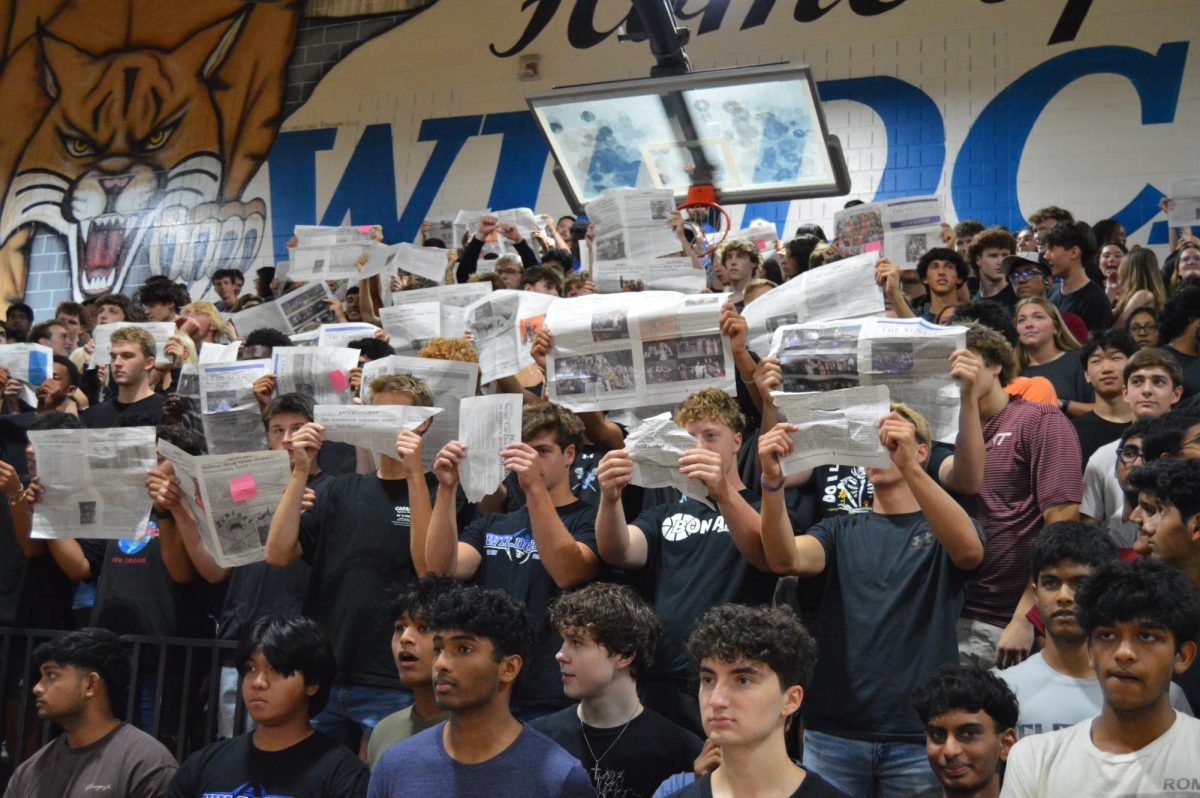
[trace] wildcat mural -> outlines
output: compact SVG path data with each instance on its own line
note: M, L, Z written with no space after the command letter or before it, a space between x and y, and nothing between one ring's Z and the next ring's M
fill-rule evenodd
M0 39L10 43L0 74L5 111L0 117L0 299L5 305L25 295L31 240L48 231L61 237L73 268L72 293L76 300L121 289L134 265L190 283L202 280L216 268L248 266L261 246L266 208L262 200L242 194L266 157L279 127L286 69L301 11L299 2L247 3L221 0L173 5L169 15L159 5L142 0L62 5L46 0L29 0L12 6L11 17L0 20Z

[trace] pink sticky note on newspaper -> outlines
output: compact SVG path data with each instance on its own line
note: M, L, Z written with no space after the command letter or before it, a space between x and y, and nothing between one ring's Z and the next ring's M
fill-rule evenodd
M373 226L369 225L358 225L357 228L358 232L365 234L369 234Z
M257 491L255 481L252 475L244 475L229 479L229 485L232 501L236 502L240 502L248 500L257 496Z
M341 369L328 372L327 376L334 391L343 391L349 387L349 381L347 376Z
M881 252L882 248L882 241L874 241L866 244L864 248L864 252Z

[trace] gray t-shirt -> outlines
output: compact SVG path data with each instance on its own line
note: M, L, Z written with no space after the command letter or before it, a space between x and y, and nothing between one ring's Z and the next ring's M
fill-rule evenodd
M48 795L57 798L96 798L101 795L116 798L158 798L165 794L178 766L170 752L151 736L123 722L110 733L91 745L74 749L68 748L65 734L58 737L17 768L8 785L4 798L41 798Z
M1040 651L1018 665L996 672L1010 687L1018 699L1019 711L1017 731L1019 737L1047 732L1068 727L1099 714L1103 705L1103 694L1097 678L1074 678L1055 671L1045 661ZM1181 688L1175 684L1170 685L1170 699L1172 707L1183 714L1192 715L1192 710Z
M449 713L440 713L427 720L422 720L414 715L412 705L389 715L379 722L371 734L368 746L368 766L373 769L381 757L389 748L410 737L447 719Z

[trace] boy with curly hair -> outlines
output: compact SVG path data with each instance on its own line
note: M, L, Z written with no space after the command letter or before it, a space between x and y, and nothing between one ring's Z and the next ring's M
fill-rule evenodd
M741 481L736 461L746 423L735 399L712 387L691 394L675 411L675 422L698 440L696 446L679 457L680 474L702 481L708 493L708 504L691 498L646 508L631 524L626 523L621 494L632 479L633 463L625 449L607 452L596 470L602 498L595 524L599 554L610 565L633 573L663 621L664 635L655 666L641 682L644 701L656 711L698 733L701 721L690 682L690 664L683 645L698 616L713 606L734 601L750 604L770 603L776 579L768 573L759 535L758 496Z
M637 679L652 661L662 627L652 608L628 586L598 582L558 598L550 607L550 623L564 641L557 655L565 695L579 702L530 724L563 747L585 766L599 795L619 795L631 798L650 798L657 786L673 773L689 770L703 747L700 738L642 705L637 694Z
M744 302L744 291L756 276L760 262L760 254L753 242L742 239L736 239L725 242L715 253L714 261L714 271L722 284L727 286L730 291L729 299L740 312Z
M795 798L846 798L846 794L810 769L799 766L787 754L784 734L786 721L800 708L817 660L816 642L788 608L755 608L730 603L707 610L688 639L687 649L699 668L699 700L706 734L721 750L719 766L676 794L677 798L711 798L715 795L786 795Z
M508 513L486 513L477 518L460 533L455 511L460 465L467 454L464 443L449 441L436 456L433 469L439 484L427 536L422 528L413 527L418 543L424 535L425 567L431 572L503 590L523 602L535 620L535 642L513 694L513 705L524 720L557 710L570 703L563 693L555 658L560 641L546 619L546 607L563 591L586 584L597 577L600 567L595 538L595 509L572 494L569 474L577 449L582 443L583 425L579 418L565 408L547 402L526 406L523 413L522 440L496 453L514 474L526 498L523 505Z

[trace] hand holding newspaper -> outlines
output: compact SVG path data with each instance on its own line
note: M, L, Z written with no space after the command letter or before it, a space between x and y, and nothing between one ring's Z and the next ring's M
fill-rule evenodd
M324 427L323 436L325 440L345 443L368 450L376 454L396 458L397 436L401 431L417 429L429 419L443 411L439 408L433 407L394 405L372 405L368 406L346 405L316 405L314 409L314 422Z
M350 373L358 365L359 351L351 348L275 347L272 353L273 372L276 378L278 394L297 392L313 398L315 402L323 404L351 404Z
M684 477L679 469L678 460L684 452L698 447L698 440L674 423L670 412L649 418L628 433L625 440L625 449L633 464L631 483L646 488L674 487L684 495L695 499L715 510L707 497L708 490L699 479Z
M291 476L287 453L282 451L251 452L223 455L193 456L163 440L159 445L160 454L171 462L180 481L186 507L197 520L202 544L220 567L232 567L261 561L272 518Z
M771 392L781 416L799 428L789 435L796 448L782 462L784 476L822 465L839 465L884 468L890 464L890 456L879 440L877 422L890 412L890 400L887 385L805 393Z
M558 297L531 291L499 290L491 293L466 308L465 315L466 327L473 335L483 380L486 384L502 377L517 374L522 368L534 364L529 351L541 326L543 318L552 302L561 301Z
M521 396L514 394L499 394L462 399L459 410L459 440L466 449L466 457L459 465L460 482L468 501L476 503L497 490L503 481L506 473L499 454L508 444L521 442L522 413L523 401Z
M84 538L120 539L133 537L147 517L151 503L144 486L148 470L156 468L155 442L156 432L152 426L105 429L66 429L28 432L33 448L39 482L44 489L41 500L34 505L31 537L38 539Z

